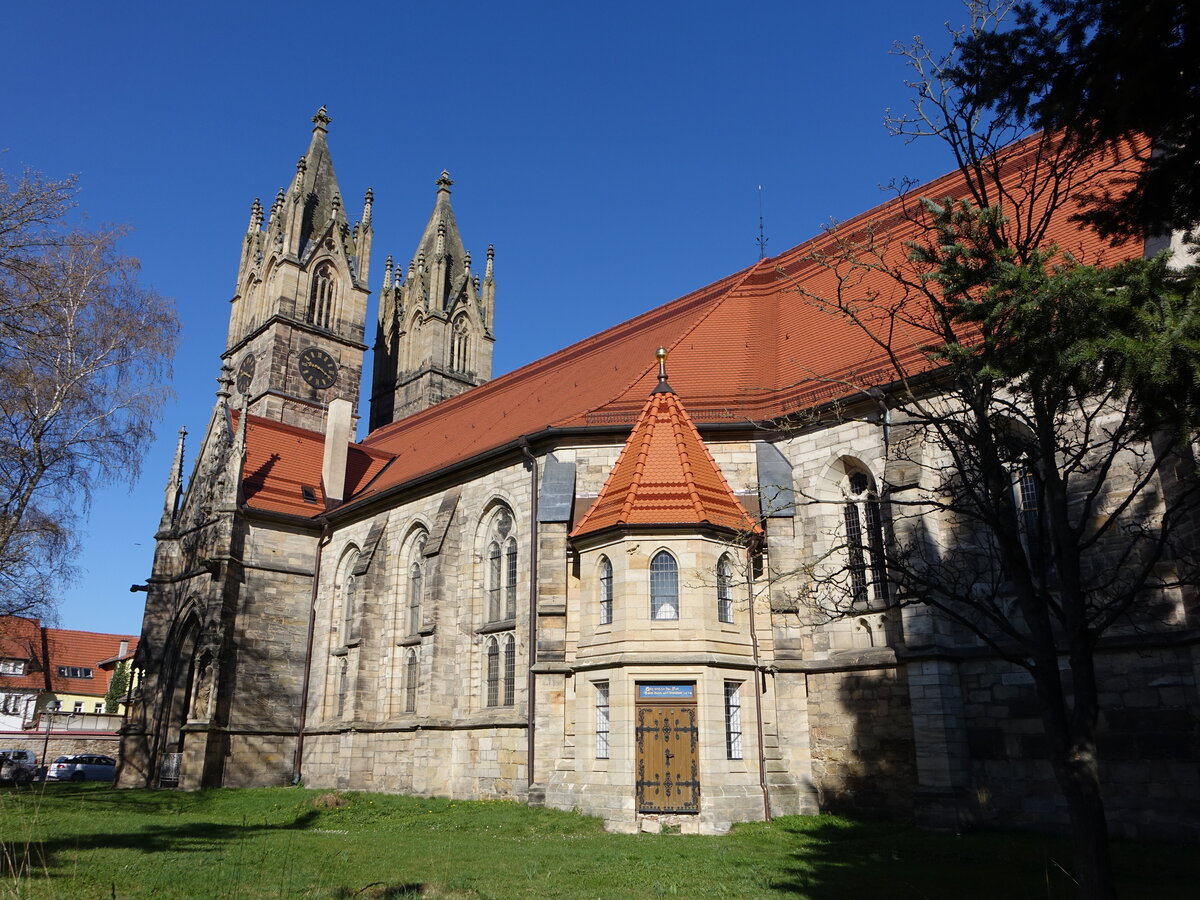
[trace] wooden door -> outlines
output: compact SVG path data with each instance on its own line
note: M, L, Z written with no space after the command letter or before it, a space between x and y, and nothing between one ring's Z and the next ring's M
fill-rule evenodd
M639 812L658 813L694 813L699 811L700 786L698 776L698 731L695 705L679 706L639 704L636 709L636 736L637 758L636 803Z

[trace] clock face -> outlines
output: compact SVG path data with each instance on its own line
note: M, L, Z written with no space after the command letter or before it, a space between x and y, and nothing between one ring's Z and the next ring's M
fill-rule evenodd
M319 390L327 389L333 386L337 380L338 370L338 365L331 355L323 349L311 347L301 352L298 359L300 375L307 384Z
M236 387L239 394L248 394L255 371L256 365L256 359L252 353L247 353L242 359L237 369L236 382Z

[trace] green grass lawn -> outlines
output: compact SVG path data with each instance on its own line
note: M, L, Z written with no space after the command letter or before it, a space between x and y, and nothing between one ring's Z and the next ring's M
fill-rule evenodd
M299 789L214 790L195 793L112 789L105 785L50 785L0 791L0 897L7 898L487 898L880 898L1053 898L1073 896L1064 845L1045 837L984 834L957 836L925 833L903 825L855 822L834 817L791 817L744 825L723 837L605 834L597 819L503 802L471 802L366 794L335 794ZM1194 898L1200 881L1200 851L1192 845L1118 844L1115 851L1122 898Z

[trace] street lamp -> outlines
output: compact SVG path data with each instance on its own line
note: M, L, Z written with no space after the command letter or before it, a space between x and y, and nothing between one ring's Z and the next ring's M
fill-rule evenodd
M61 705L59 700L51 700L43 709L43 714L46 718L46 726L42 757L42 764L44 771L48 773L48 764L46 760L48 749L48 744L53 718L52 714L57 712ZM43 776L43 783L45 780L45 776Z

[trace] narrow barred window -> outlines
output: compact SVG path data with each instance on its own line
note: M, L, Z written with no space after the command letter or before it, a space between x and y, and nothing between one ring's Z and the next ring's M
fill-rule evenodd
M488 557L488 621L496 621L500 619L501 589L501 555L500 546L496 541L489 546Z
M674 620L679 618L678 569L675 559L665 551L660 551L652 560L650 569L651 589L651 618L657 620Z
M609 693L609 681L595 682L596 724L596 758L603 759L609 758L610 752L610 716Z
M604 556L600 564L600 601L599 620L601 625L611 624L613 617L613 572L611 562Z
M408 611L408 634L416 634L420 626L420 606L423 589L424 574L420 562L414 562L410 568L409 600Z
M515 539L509 538L506 543L505 554L505 617L510 619L515 618L517 578L517 545Z
M506 637L504 656L504 706L512 706L515 701L515 638L511 634Z
M717 609L719 621L725 623L733 623L733 578L732 568L728 555L721 557L717 569Z
M500 658L499 645L495 638L490 638L487 643L486 656L486 690L488 707L495 707L499 705L500 674Z
M417 653L410 649L407 656L405 679L405 711L410 713L415 712L419 673L419 666Z
M741 715L740 682L726 681L724 685L725 707L725 722L727 753L727 759L742 759L742 728Z

